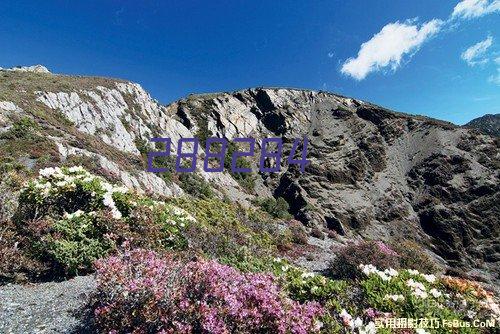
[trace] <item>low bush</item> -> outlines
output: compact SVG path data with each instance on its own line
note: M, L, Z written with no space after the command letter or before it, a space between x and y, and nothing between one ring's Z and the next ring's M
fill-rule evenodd
M101 330L107 332L128 333L132 332L157 333L308 333L319 332L320 323L315 320L323 311L321 306L315 302L308 302L301 304L284 296L274 276L266 274L244 274L233 268L211 261L198 261L183 263L169 257L161 257L156 253L136 249L121 256L108 258L97 263L97 272L98 286L95 305L96 323Z
M233 265L244 271L259 271L264 269L263 265L270 258L275 255L281 245L287 241L279 227L266 214L229 203L214 198L208 199L177 198L172 200L172 203L193 214L198 224L192 224L185 229L183 233L191 250L200 252L212 259L217 259L224 263Z
M26 253L22 247L23 244L27 243L26 239L18 234L14 225L9 221L0 221L0 284L4 282L16 281L21 282L30 279L34 280L39 278L47 271L47 267L43 263L32 258Z
M390 245L399 254L400 266L403 268L418 270L422 272L427 272L431 273L439 271L439 268L435 261L430 257L420 245L413 241L409 240L401 240Z
M0 139L12 139L27 138L31 138L36 134L34 134L38 127L37 123L31 118L25 116L14 122L12 126L9 130L4 133L0 134Z
M335 255L335 258L330 265L330 271L333 276L339 278L354 278L359 275L359 270L358 268L360 264L372 264L382 269L399 268L399 255L387 245L380 241L361 241L356 243L352 243L346 246L338 248Z
M299 221L293 219L288 223L289 230L291 234L291 239L293 243L305 245L308 244L308 236L302 223Z
M210 198L214 197L214 193L212 188L210 184L204 179L199 175L195 173L179 173L180 187L187 193L197 198Z
M195 220L187 212L171 205L141 197L122 187L113 186L104 180L89 173L79 166L68 168L50 168L41 170L38 179L29 182L21 192L19 199L19 207L16 217L17 234L27 239L25 247L35 258L48 264L54 274L74 275L89 272L95 260L115 251L120 247L142 247L152 249L181 249L186 247L187 243L181 232L185 226Z
M445 319L449 321L469 321L474 318L482 321L500 316L500 310L489 293L484 292L484 290L476 285L468 285L469 294L462 290L454 290L456 279L452 284L447 276L440 277L432 274L425 274L413 269L398 270L380 270L371 265L361 265L360 270L364 273L360 283L363 290L363 300L361 304L368 305L374 314L390 314L394 317L423 318ZM464 327L457 330L452 328L444 328L438 333L487 333L482 328Z
M322 275L306 271L293 265L282 259L276 257L273 261L272 270L273 274L280 278L283 286L291 298L300 302L313 301L317 301L323 304L332 299L344 294L347 286L346 281L334 281Z
M310 235L316 238L323 240L325 239L325 234L316 226L311 229Z
M292 218L289 212L289 205L284 198L280 197L276 198L271 197L261 199L257 198L254 202L254 204L261 208L264 211L270 214L273 218L286 219Z

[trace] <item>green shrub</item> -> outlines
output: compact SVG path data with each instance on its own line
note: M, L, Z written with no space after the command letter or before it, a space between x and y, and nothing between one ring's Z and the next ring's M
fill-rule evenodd
M135 145L136 147L143 156L143 157L147 156L147 153L151 151L151 147L148 141L148 140L141 138L136 138L135 141Z
M394 271L389 275L385 275L389 271L382 272L374 268L365 268L363 277L360 283L363 293L363 300L361 304L368 305L379 312L391 313L394 317L415 318L431 318L450 321L455 320L466 321L472 319L488 319L491 315L491 311L486 303L479 301L485 297L478 295L471 298L455 293L447 288L443 283L446 277L437 277L431 274L423 274L415 270L406 270ZM479 333L483 331L479 328L467 327L458 328L442 327L435 333Z
M398 254L383 243L379 241L361 241L356 243L352 243L346 246L341 247L337 249L335 258L330 265L330 271L334 278L354 278L359 276L359 264L372 264L379 268L385 269L392 268L399 268L399 258Z
M34 136L34 132L38 127L37 123L29 117L25 116L13 123L12 127L5 133L1 134L0 139L9 139L30 138Z
M291 238L293 243L305 245L308 244L308 236L303 225L300 221L295 220L291 220L288 225L289 230L291 234Z
M63 268L66 273L70 275L86 272L90 269L94 261L108 254L115 246L113 239L109 234L114 232L111 228L108 217L81 213L77 212L71 216L54 222L51 227L52 232L42 239L38 246L42 252L45 251L50 258L56 263Z
M167 184L171 184L174 178L175 172L175 158L170 156L166 157L156 157L153 162L153 166L157 168L165 168L166 170L167 171L156 173L156 175L157 175L163 179Z
M419 270L419 271L431 273L439 271L439 268L435 261L430 257L420 245L413 241L409 240L403 240L394 243L390 246L399 254L400 266L403 268Z
M323 304L333 299L337 299L341 296L345 295L345 291L348 285L347 282L339 280L332 280L322 275L306 271L298 267L294 266L282 259L277 258L273 260L272 271L277 277L279 277L288 294L292 299L303 302L306 301L317 301L323 303Z
M36 257L47 262L54 272L69 275L90 271L95 260L114 251L119 247L139 247L151 249L183 249L187 244L181 232L187 224L195 222L194 218L180 208L133 194L128 189L111 185L104 180L89 173L81 167L48 168L40 171L40 177L30 183L21 191L19 207L16 217L16 225L20 235L25 236L29 242L27 247L31 249Z
M257 198L254 203L267 213L276 218L282 219L286 219L291 218L291 216L288 211L289 209L289 205L284 198L280 197L276 198L271 197L261 199Z
M191 249L200 251L209 257L219 259L224 262L240 268L249 267L259 267L259 264L245 264L237 265L237 259L251 260L249 254L257 258L268 258L276 253L278 248L283 242L284 238L278 227L272 221L268 220L261 214L252 210L247 210L232 203L228 203L218 199L198 199L178 198L171 201L176 205L191 213L199 224L190 224L185 231L185 237L188 241Z
M195 197L200 198L213 198L214 194L213 190L210 184L202 177L195 173L180 173L179 175L180 187L187 193Z

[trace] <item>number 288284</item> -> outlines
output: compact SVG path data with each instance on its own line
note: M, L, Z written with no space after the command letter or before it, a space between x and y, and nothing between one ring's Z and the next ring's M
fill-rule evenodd
M232 141L232 154L228 157L228 151L230 144L226 138L211 137L207 139L204 149L205 154L203 162L203 170L207 172L222 172L226 166L232 173L249 173L253 170L245 165L238 163L242 159L254 157L255 153L256 140L253 138L234 138ZM269 173L280 172L283 155L283 143L282 138L263 138L261 145L259 163L259 172ZM175 172L193 172L196 170L198 155L198 151L200 144L198 138L180 138L177 143L177 150L175 158ZM301 139L295 139L290 152L286 158L289 165L297 165L300 171L304 173L306 167L310 162L307 158L307 153L308 137ZM158 157L171 157L171 138L152 138L150 141L157 143L165 143L165 151L150 152L147 154L148 158L148 162L147 171L156 173L169 171L168 168L161 167L154 167L154 159ZM234 144L241 144L245 147L249 150L238 150ZM185 152L187 147L190 152ZM227 163L225 159L231 159Z

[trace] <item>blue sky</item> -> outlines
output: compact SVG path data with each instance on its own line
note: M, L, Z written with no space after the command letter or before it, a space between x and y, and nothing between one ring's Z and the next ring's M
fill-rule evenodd
M437 1L433 0L407 1L253 1L7 1L3 1L0 16L0 66L43 64L56 73L118 77L138 82L161 102L167 103L192 93L228 91L257 86L278 86L330 91L366 100L399 111L430 116L462 124L485 113L500 113L500 0Z

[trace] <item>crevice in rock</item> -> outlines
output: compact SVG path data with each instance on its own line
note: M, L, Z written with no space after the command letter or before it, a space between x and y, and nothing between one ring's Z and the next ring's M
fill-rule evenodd
M339 234L344 236L346 233L344 228L343 225L340 220L333 216L324 216L326 223L328 229L333 230Z

